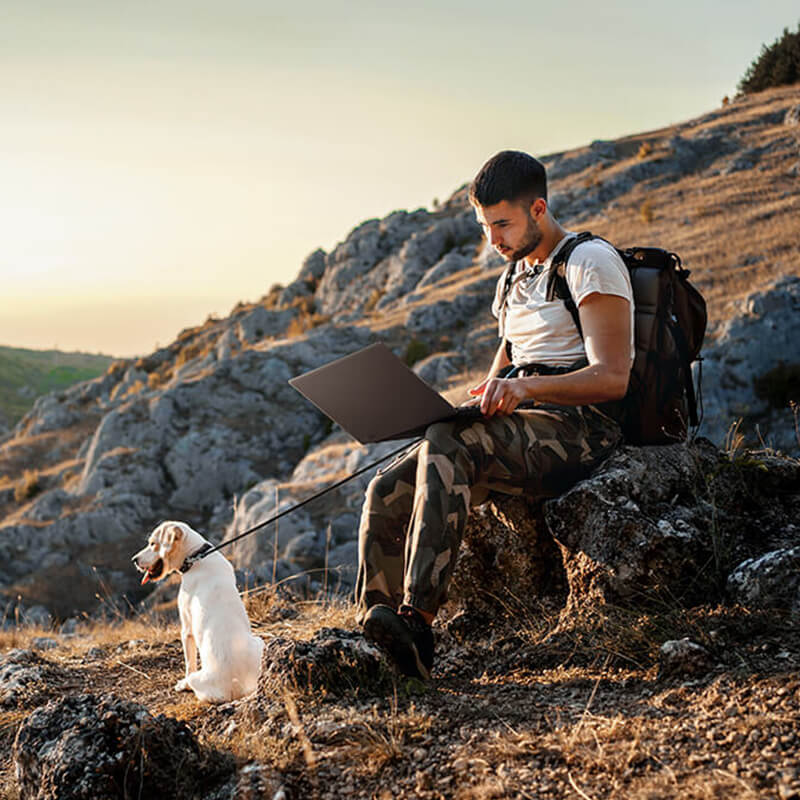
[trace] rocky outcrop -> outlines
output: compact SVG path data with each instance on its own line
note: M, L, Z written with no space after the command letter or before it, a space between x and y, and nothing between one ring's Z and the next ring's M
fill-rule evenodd
M744 420L743 432L751 445L758 445L756 424L769 446L790 453L795 452L800 445L794 416L789 403L800 395L800 356L796 347L800 338L800 277L786 276L776 281L771 287L751 293L738 303L738 313L722 325L718 335L703 347L702 388L704 415L701 433L716 442L724 442L732 424L737 420Z
M442 391L488 364L497 345L496 325L488 310L503 261L484 243L462 187L434 210L400 211L360 224L330 252L312 251L289 286L274 286L258 303L240 304L229 315L180 332L174 342L141 359L115 362L102 377L43 398L11 432L0 437L0 591L17 610L5 619L23 619L27 608L44 607L57 619L94 607L99 589L116 608L138 600L142 593L127 560L147 531L164 518L181 517L216 541L246 529L351 471L381 450L348 443L327 419L286 384L289 378L380 339L414 364L418 374ZM767 107L742 113L742 102L669 129L547 156L552 207L563 223L574 230L588 217L606 221L618 203L639 203L640 190L651 190L699 173L709 179L732 170L740 177L779 162L784 172L797 161L796 94L771 97ZM751 445L761 436L766 444L792 454L800 447L788 402L795 398L799 366L792 356L798 335L799 279L789 276L745 299L704 348L704 434L720 446L737 418ZM352 588L356 529L366 475L298 513L232 548L231 556L247 583L279 582L303 591ZM707 552L699 519L663 517L648 532L666 544L681 541L699 559ZM495 556L475 545L474 557L488 564ZM532 591L539 573L532 568L527 586ZM787 237L786 252L797 249Z
M800 503L800 462L773 456L732 459L705 440L692 444L620 449L588 478L557 498L544 502L539 513L537 505L521 498L498 496L471 516L450 593L457 609L480 613L504 613L513 608L532 610L546 596L558 597L565 621L612 606L632 607L737 602L752 608L778 608L795 611L798 600L797 560L800 536L795 520Z
M72 798L160 797L193 798L212 788L231 768L227 759L203 750L185 723L160 715L153 717L143 706L108 695L98 696L87 694L70 696L52 702L32 713L19 729L13 745L20 800L51 800Z

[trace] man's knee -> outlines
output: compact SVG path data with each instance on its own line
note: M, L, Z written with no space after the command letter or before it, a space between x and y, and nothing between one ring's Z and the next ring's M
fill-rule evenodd
M447 452L451 450L458 449L464 446L458 434L463 426L451 420L452 421L442 421L434 423L428 426L425 433L425 438L434 447L437 452Z

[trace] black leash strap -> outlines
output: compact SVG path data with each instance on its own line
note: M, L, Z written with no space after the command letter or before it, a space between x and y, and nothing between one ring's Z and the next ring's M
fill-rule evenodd
M253 533L287 515L295 511L314 500L339 487L356 477L372 469L384 461L414 447L421 442L422 436L410 444L405 444L367 465L289 508L276 514L272 517L231 538L221 542L199 554L193 559L193 563Z

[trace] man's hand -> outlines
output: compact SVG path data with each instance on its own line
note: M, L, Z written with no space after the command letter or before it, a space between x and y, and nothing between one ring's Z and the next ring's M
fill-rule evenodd
M469 391L470 394L475 396L472 404L476 405L480 402L481 412L489 417L496 413L504 415L512 414L521 402L530 399L523 380L515 378L510 379L492 378L484 381Z

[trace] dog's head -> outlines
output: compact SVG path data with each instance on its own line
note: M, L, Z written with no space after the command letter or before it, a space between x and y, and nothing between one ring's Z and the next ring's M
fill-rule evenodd
M180 568L189 553L189 541L191 529L183 523L171 521L161 523L151 532L148 538L147 546L132 557L134 564L139 571L144 573L141 584L151 581L158 581Z

